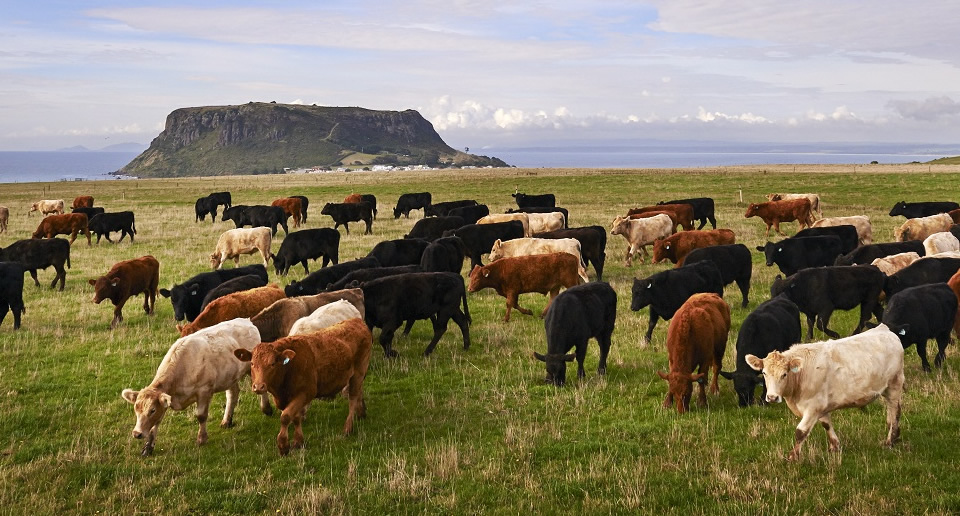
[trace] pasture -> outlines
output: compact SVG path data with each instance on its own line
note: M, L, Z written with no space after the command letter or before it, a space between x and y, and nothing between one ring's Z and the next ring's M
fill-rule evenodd
M23 328L14 332L10 315L0 328L0 513L286 513L501 513L850 514L957 513L960 506L956 469L960 459L960 355L952 344L943 368L924 375L914 347L907 350L902 440L893 450L881 446L885 433L883 404L836 412L833 419L844 448L829 454L823 428L814 428L797 463L785 462L798 420L782 405L738 408L731 382L721 379L721 393L684 415L660 407L668 387L655 370L667 370L665 322L658 323L651 342L642 342L649 311L629 311L631 279L666 269L673 264L624 266L625 240L608 234L605 277L618 293L618 314L606 377L597 377L597 345L591 340L584 382L569 370L567 387L544 385L545 367L530 356L546 349L542 319L517 314L503 324L504 300L489 289L469 296L472 346L465 352L459 331L453 323L429 359L421 355L433 331L421 320L409 336L394 339L399 358L386 360L376 340L365 388L368 415L348 438L341 436L347 400L313 401L304 424L305 448L280 458L275 443L280 419L262 415L245 379L232 429L218 427L225 395L217 394L211 407L208 444L198 448L193 409L168 413L158 433L156 453L145 460L131 434L135 415L120 390L147 386L171 343L178 337L169 300L160 297L154 317L143 314L141 296L126 303L123 323L111 332L111 303L93 304L89 279L104 274L115 262L152 253L160 262L160 285L167 288L209 268L209 256L221 232L234 227L230 221L194 223L193 200L214 191L230 190L235 204L268 204L274 199L298 194L310 197L308 228L333 226L319 209L353 192L376 194L380 210L371 235L341 232L340 261L363 256L380 240L403 237L423 212L394 221L391 211L400 193L430 191L435 202L473 198L499 213L514 206L511 192L553 193L570 214L570 227L609 223L629 208L675 198L709 196L716 200L718 227L729 228L751 249L764 243L762 221L742 217L747 203L763 201L768 192L819 192L825 216L868 214L874 225L874 242L891 241L894 227L904 220L886 215L895 201L960 200L959 166L766 167L681 170L566 170L520 169L242 177L0 185L0 204L11 208L9 231L0 236L0 247L31 235L40 218L26 213L33 201L93 195L97 206L136 212L137 243L86 245L82 238L73 245L65 292L48 289L54 270L39 271L41 289L26 277ZM750 310L767 298L775 273L756 251L749 307L742 309L736 285L725 288L734 320L723 365L732 371L738 327ZM836 312L830 327L847 336L856 324L855 312ZM299 264L283 279L270 266L270 280L284 285L305 275ZM547 298L525 293L520 302L538 314ZM240 265L259 263L257 256L243 256ZM783 224L788 235L798 231L795 223Z

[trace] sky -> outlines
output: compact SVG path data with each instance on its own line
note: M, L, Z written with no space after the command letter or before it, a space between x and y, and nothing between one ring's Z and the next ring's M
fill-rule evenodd
M6 1L0 21L0 150L44 150L80 145L95 149L121 142L149 143L163 128L166 115L179 107L238 104L255 101L419 111L452 147L473 149L672 140L772 142L957 143L960 138L960 33L954 26L960 4L942 0L630 0L506 0L191 1L37 1Z

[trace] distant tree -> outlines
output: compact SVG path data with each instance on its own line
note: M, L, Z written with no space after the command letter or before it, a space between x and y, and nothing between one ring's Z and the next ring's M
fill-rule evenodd
M464 152L467 153L469 153L469 147L464 146L466 147L464 147Z

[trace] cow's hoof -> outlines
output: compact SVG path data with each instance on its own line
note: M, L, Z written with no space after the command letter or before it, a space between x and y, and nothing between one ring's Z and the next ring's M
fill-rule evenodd
M220 423L221 428L230 428L234 427L234 424L232 420L231 420Z
M147 457L152 455L154 448L152 445L146 445L142 448L141 452L141 456L143 457Z

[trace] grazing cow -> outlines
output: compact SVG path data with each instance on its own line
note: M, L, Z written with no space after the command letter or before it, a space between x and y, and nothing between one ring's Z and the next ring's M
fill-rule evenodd
M481 218L476 224L486 224L508 222L514 220L521 222L523 226L524 237L532 237L530 229L529 215L525 213L515 213L511 214L491 214Z
M211 289L203 298L200 308L200 312L211 302L216 299L233 293L248 290L255 288L262 287L267 285L267 280L256 274L249 274L230 279Z
M533 356L546 364L547 375L545 381L558 386L564 386L566 375L566 363L576 359L578 363L578 380L585 377L584 364L589 338L595 338L600 348L598 375L606 375L606 361L611 344L611 336L615 326L617 297L616 293L608 283L593 282L571 287L557 295L546 314L545 325L547 344L547 355L534 352ZM575 353L567 353L575 347Z
M528 213L528 220L531 236L535 236L541 233L563 229L567 227L564 214L559 212L552 212L548 213Z
M294 324L300 319L308 316L322 306L341 300L349 302L358 310L362 317L365 312L363 292L359 289L347 289L313 295L283 298L276 301L253 316L251 320L258 329L263 342L271 342L289 335Z
M402 213L405 218L409 218L409 211L416 209L424 209L432 204L432 198L429 192L421 193L403 193L399 198L393 212L395 219L399 218Z
M425 218L417 221L414 226L408 234L404 235L404 239L423 239L428 241L432 241L441 237L444 231L458 229L466 224L463 218L456 216L434 216L436 217Z
M911 345L916 344L924 372L930 372L931 368L927 358L926 345L928 339L936 339L938 346L938 352L935 358L935 366L940 367L945 357L945 350L950 341L950 333L956 322L958 299L949 285L942 283L932 283L904 289L889 298L887 306L883 314L882 321L890 327L904 327L897 335L905 349Z
M139 391L124 389L121 394L122 398L134 405L136 424L133 430L133 437L137 439L147 438L140 454L145 457L153 453L158 429L167 409L181 411L196 403L195 413L199 428L196 441L199 446L207 442L206 423L213 394L226 391L226 403L221 428L233 427L233 416L240 390L239 381L251 371L249 365L236 360L234 354L237 349L253 350L260 341L256 328L246 319L234 319L203 330L192 335L176 340L163 358L151 383ZM264 414L272 415L272 409L265 395L261 395L261 409Z
M606 231L602 226L587 226L589 227L572 228L541 233L536 237L541 238L550 239L573 238L579 241L581 245L581 257L584 264L588 265L592 264L597 274L597 281L602 280L603 269L605 261Z
M142 293L144 297L144 310L149 315L153 315L159 284L159 262L152 256L148 255L139 258L118 262L103 276L88 281L94 288L95 294L92 302L98 304L105 299L109 299L115 306L111 329L123 320L122 309L125 303L129 298Z
M349 273L338 281L327 286L326 291L333 291L340 290L348 287L352 288L367 281L383 277L395 275L412 273L423 272L418 265L402 265L400 266L379 267L355 270Z
M891 276L916 261L920 259L920 255L914 252L905 252L886 256L875 259L870 264L880 269L886 276Z
M814 227L807 228L799 231L791 238L801 238L825 236L835 236L839 238L841 243L841 254L845 254L850 252L859 247L859 237L856 228L851 225L847 224L843 225ZM824 221L829 219L820 219Z
M485 266L474 267L470 274L469 292L476 292L485 288L492 288L501 296L506 297L506 311L503 322L509 322L511 311L514 307L523 314L532 315L532 311L518 305L519 294L534 292L549 295L549 300L540 317L544 317L553 299L557 296L561 287L566 288L581 284L582 280L578 272L581 266L579 259L568 253L561 252L542 255L519 256L493 261Z
M799 318L800 313L797 305L784 296L777 296L760 304L743 320L737 336L735 368L734 372L720 371L721 376L732 381L741 408L753 404L756 386L763 383L762 375L758 375L746 362L746 355L765 356L774 351L786 351L792 345L800 342L802 333ZM758 402L765 404L766 386Z
M686 257L684 261L685 266L702 261L709 261L715 264L720 271L724 286L736 282L742 296L742 307L747 307L752 273L752 258L749 249L743 244L711 246L692 250Z
M428 241L420 239L399 239L383 241L374 246L367 256L376 258L382 267L387 267L407 265L415 265L420 263L424 251L429 244Z
M510 195L514 198L518 208L537 207L548 207L552 208L556 206L555 194L544 194L534 195L516 192Z
M932 283L940 283L948 281L954 273L960 270L960 258L946 257L925 257L916 261L887 278L884 290L888 298L906 288Z
M695 228L701 231L709 219L713 229L716 229L715 206L714 199L707 197L695 198L681 199L666 201L661 201L656 204L661 205L689 204L693 209L693 219L699 221L699 227Z
M395 331L405 321L429 319L433 322L434 335L424 352L424 356L430 355L446 330L448 322L451 318L459 327L462 333L465 351L470 346L469 327L471 320L462 277L457 274L442 272L425 272L389 276L369 281L361 285L364 295L366 324L370 328L381 327L379 341L387 358L397 357L397 352L392 349L392 342ZM459 309L462 301L463 310Z
M251 206L243 210L241 216L243 220L242 226L250 225L255 228L258 227L266 227L271 228L271 235L276 236L278 224L284 231L285 235L289 235L289 231L286 220L287 215L283 208L275 206Z
M277 199L271 202L271 206L281 207L286 217L292 217L294 221L294 228L299 227L301 222L302 210L301 202L299 198L288 197L288 198Z
M9 209L6 207L0 206L0 233L5 232L7 228L9 216Z
M668 352L669 373L657 371L658 375L669 383L668 392L663 404L664 409L674 404L678 413L683 414L688 410L694 381L699 385L698 405L706 408L706 376L712 367L713 373L710 389L712 394L719 394L718 377L726 347L727 336L730 326L730 309L720 296L712 293L699 293L692 296L679 308L668 326L666 347Z
M38 210L44 216L50 214L64 214L64 202L63 198L58 200L43 200L33 203L31 209L28 214Z
M373 219L372 210L369 204L363 203L326 203L321 212L322 215L327 215L331 216L335 224L334 229L337 229L340 225L344 226L349 235L349 222L363 221L366 226L364 234L372 234L372 225Z
M830 317L835 309L848 310L860 306L859 322L853 333L859 333L873 314L879 318L881 314L879 296L884 287L885 275L875 267L864 265L856 266L833 266L804 269L786 278L776 277L771 288L771 297L783 294L797 305L801 312L806 315L808 326L807 338L812 340L815 321L819 330L833 338L838 338L839 334L828 328Z
M286 276L291 266L300 263L303 267L306 274L310 274L307 261L323 258L321 267L326 267L331 261L335 265L339 263L339 245L341 236L339 231L329 228L317 228L315 229L305 229L289 235L284 238L278 251L273 258L275 268L278 275Z
M268 263L269 259L273 257L270 249L272 241L270 229L262 227L240 228L225 231L218 239L215 250L210 256L210 264L213 269L219 269L226 260L233 259L236 268L239 264L239 257L243 254L252 254L259 251L263 259L264 268Z
M527 208L507 209L504 213L520 213L537 214L560 213L563 215L564 229L568 228L569 220L569 214L567 208L557 207L525 207Z
M164 297L170 298L176 321L193 321L203 308L202 301L209 292L219 285L233 278L253 274L261 278L265 284L268 278L266 269L263 265L258 264L230 269L224 269L200 273L188 279L180 284L176 284L169 289L159 289L159 294Z
M376 219L378 211L377 206L377 200L375 195L371 194L361 194L361 202L366 203L371 207L374 219Z
M360 319L351 319L314 333L287 337L271 343L260 343L251 352L243 348L235 349L235 356L242 362L250 362L252 390L259 394L270 393L281 413L277 447L281 456L287 455L291 448L303 447L302 423L309 405L314 398L331 399L342 391L349 399L349 407L343 434L351 434L354 418L365 418L366 408L363 396L363 383L369 364L372 348L372 334ZM293 443L288 438L288 428L292 423L294 427Z
M714 293L722 297L724 286L721 273L716 265L708 260L681 267L656 273L645 279L634 279L632 287L631 310L638 311L649 305L650 309L649 323L645 338L649 342L659 317L668 321L689 297L697 293Z
M659 263L665 260L669 260L681 267L684 263L685 257L694 249L718 245L731 245L737 242L734 232L728 229L717 229L715 230L693 230L675 234L654 242L653 251L653 263Z
M872 226L868 216L848 216L846 217L837 217L823 218L813 223L812 228L840 227L849 225L854 227L860 245L868 245L872 244Z
M842 242L837 236L833 235L799 238L788 238L778 242L768 242L763 246L757 246L756 249L764 253L767 267L777 264L781 272L788 276L807 268L829 266L833 264L838 256L842 255Z
M795 444L787 459L798 460L802 444L818 420L827 432L830 451L839 451L839 440L833 428L830 413L838 408L863 407L882 395L886 404L888 433L884 445L891 446L898 440L902 393L904 389L903 349L895 333L901 329L882 325L858 335L836 340L795 345L785 352L772 352L763 359L753 355L747 355L746 362L753 370L761 371L765 379L767 402L778 402L785 400L789 409L801 419L795 433Z
M801 199L806 199L810 202L811 208L811 215L814 218L823 218L821 202L818 194L803 193L799 194L793 193L773 193L765 195L768 201L796 200Z
M626 240L628 244L625 259L625 265L630 268L633 256L639 250L642 254L639 259L642 264L647 254L646 246L652 244L673 234L674 224L667 214L660 214L653 217L638 219L633 219L617 216L612 223L611 230L611 235L622 235Z
M242 227L244 222L243 211L251 206L245 205L235 205L224 210L220 221L225 221L229 220L233 221L236 227ZM245 224L249 226L249 223Z
M491 262L502 258L522 256L550 254L560 252L565 252L575 256L581 265L578 269L578 274L585 284L589 280L586 270L583 265L579 240L573 239L556 239L522 238L504 242L499 240L495 241L491 249L490 258Z
M94 198L91 196L77 196L73 201L71 208L79 208L81 207L92 208L94 203Z
M0 262L0 325L6 316L8 311L12 311L14 320L13 325L15 330L19 329L21 324L21 315L25 313L25 306L23 300L23 281L24 268L20 263L14 262Z
M305 196L299 195L289 196L300 200L301 206L301 222L306 224L309 203L309 199Z
M344 198L343 203L358 203L362 202L362 196L359 194L355 193L351 193Z
M120 240L129 235L132 244L136 233L134 212L130 211L124 211L113 213L104 213L96 215L89 220L88 227L90 231L97 235L97 243L99 244L101 237L105 237L109 242L113 243L110 237L110 232L121 232Z
M869 264L874 260L882 257L905 252L914 252L922 256L925 254L921 241L906 241L865 245L838 258L833 265L846 265Z
M57 235L70 235L70 244L72 244L76 238L78 233L84 233L88 241L88 246L91 246L91 238L87 216L81 213L67 213L69 214L52 215L48 216L41 221L32 237L36 239L45 238L52 238Z
M363 316L357 308L348 301L342 299L320 307L310 314L302 318L298 319L290 329L290 336L313 333L343 321L354 318L362 320Z
M211 301L193 321L187 324L178 324L177 328L182 337L224 321L240 317L251 318L274 302L285 297L283 291L275 283L265 286L233 293Z
M479 204L474 206L466 206L452 209L448 212L448 216L454 216L461 217L464 221L464 225L471 224L476 224L479 219L490 214L488 206L483 204Z
M29 272L37 287L41 286L37 276L37 270L53 266L57 272L49 288L54 288L57 282L60 281L60 291L64 290L66 272L63 264L70 268L70 243L63 239L53 238L45 240L27 239L19 240L0 250L0 262L17 262L21 264L24 270Z
M424 250L421 258L420 267L423 272L453 272L458 274L461 272L466 254L466 248L463 242L459 237L454 236L452 237L443 237L433 241Z
M924 239L923 244L926 256L931 256L940 253L956 251L960 251L960 240L950 232L946 231L933 234Z
M195 222L204 221L206 216L210 214L212 223L216 221L218 205L216 201L208 196L198 198L195 202Z
M693 206L689 204L664 204L630 209L627 213L627 217L652 212L668 212L673 214L672 219L686 231L693 230L694 213Z
M771 225L781 236L787 236L779 228L780 222L787 222L798 221L800 230L812 224L811 207L809 199L797 199L793 200L773 201L762 203L755 203L750 205L745 213L745 218L750 218L756 216L760 217L766 225L766 236L769 236Z
M519 220L499 223L466 225L455 230L445 231L443 237L456 236L461 239L471 260L471 268L482 265L481 256L490 252L493 244L498 239L504 241L525 236L523 225Z
M215 206L222 206L226 209L232 207L232 197L230 191L223 191L221 192L215 192L208 195L208 196L215 204Z
M366 257L364 258L345 262L320 269L310 274L300 281L293 281L285 288L285 292L288 297L312 295L318 294L324 291L328 285L339 280L352 271L363 268L379 267L380 263L375 257Z
M473 200L458 200L452 201L434 203L424 208L424 217L435 216L445 216L449 215L449 211L453 209L478 205L477 201Z
M956 297L960 300L960 270L949 279L947 283L948 285L954 293ZM954 332L957 337L960 338L960 307L958 307L957 317L955 319L954 328Z
M949 232L952 225L952 219L946 213L942 213L925 217L911 218L895 229L894 234L896 242L901 242L911 240L924 240L932 234L942 232Z
M954 210L960 209L960 204L951 201L945 202L920 202L908 203L904 201L899 201L891 210L889 214L892 217L901 215L908 219L928 217L937 214L947 214Z

